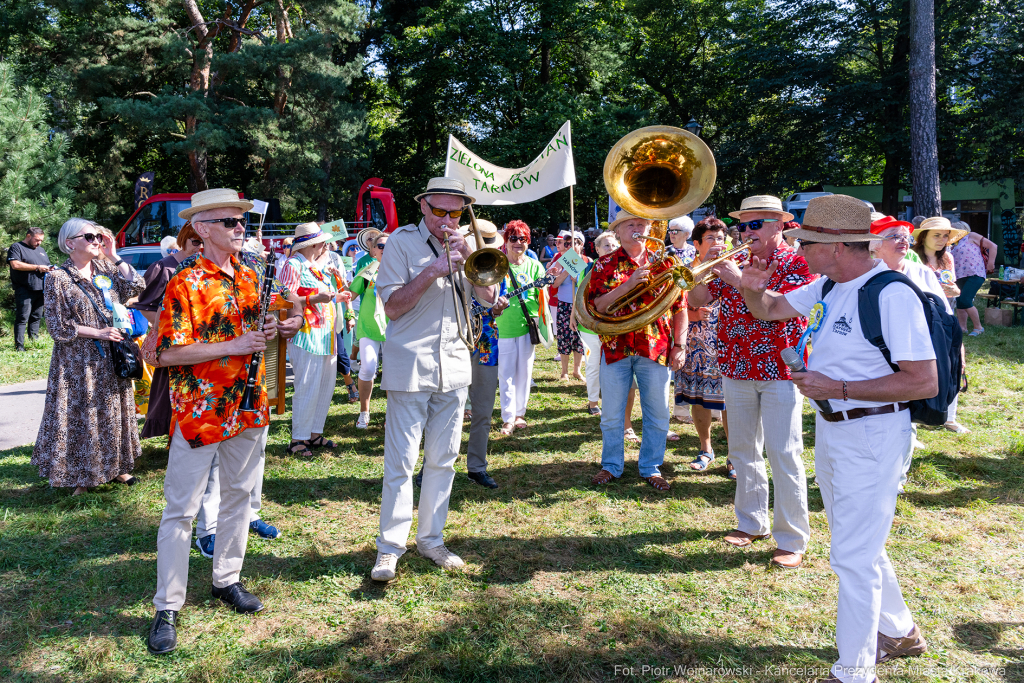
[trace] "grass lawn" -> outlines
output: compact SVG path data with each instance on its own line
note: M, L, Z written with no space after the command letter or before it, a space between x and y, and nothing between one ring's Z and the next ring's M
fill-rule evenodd
M35 340L26 339L26 352L15 352L14 347L13 322L14 318L12 310L0 311L0 385L11 384L47 377L52 354L53 342L46 329L45 319L41 325L39 337Z
M811 415L805 417L812 537L804 568L791 572L770 569L771 541L743 551L726 546L720 538L734 525L733 492L721 458L703 475L686 469L698 446L692 427L673 425L684 437L668 449L664 470L673 490L662 495L638 479L635 448L628 449L626 476L609 487L591 487L601 447L598 420L586 415L583 383L560 384L549 351L537 363L527 433L504 438L492 432L490 471L502 487L494 493L468 481L460 458L446 535L448 546L468 561L466 572L445 574L411 551L399 563L399 579L385 587L370 581L381 491L383 401L375 400L371 430L355 431L356 406L343 403L340 383L326 431L341 447L307 461L287 456L290 414L273 420L264 489L264 516L284 532L277 541L251 540L242 579L268 606L254 617L237 616L209 596L210 563L193 550L188 601L181 613L179 651L160 659L147 656L144 637L152 616L156 531L163 505L164 443L146 442L135 488L107 485L79 498L48 487L29 463L30 447L0 453L0 681L593 681L598 680L811 681L833 662L837 580L828 566L828 529L818 489L813 483L814 439ZM901 496L888 548L910 606L931 647L926 655L883 670L882 681L1024 681L1024 436L1022 432L1024 333L991 327L983 337L967 339L972 387L961 403L961 420L974 431L966 436L923 430L906 494Z

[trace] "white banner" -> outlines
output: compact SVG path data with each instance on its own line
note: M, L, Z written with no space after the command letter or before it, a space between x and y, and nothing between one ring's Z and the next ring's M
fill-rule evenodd
M509 169L496 166L479 158L454 137L450 135L445 169L445 176L460 180L479 205L511 205L531 202L558 190L575 184L576 180L572 153L570 122L566 121L542 152L525 167L517 169Z

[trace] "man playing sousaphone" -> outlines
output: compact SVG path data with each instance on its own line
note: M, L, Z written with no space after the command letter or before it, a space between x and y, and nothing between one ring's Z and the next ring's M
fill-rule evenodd
M384 307L375 285L381 260L388 235L374 228L367 228L358 234L357 243L370 256L370 260L357 270L350 286L351 293L360 297L360 302L354 338L359 348L360 360L358 389L360 409L355 428L366 429L369 425L369 409L371 394L379 363L387 325Z
M457 306L468 307L470 293L484 306L495 305L498 286L473 286L465 279L449 277L450 265L458 271L472 251L457 228L461 215L473 200L461 182L450 178L432 178L425 191L417 196L423 217L419 224L399 227L391 235L378 272L376 287L389 320L382 388L388 392L387 419L392 428L385 430L383 486L377 558L370 577L381 582L395 579L397 560L405 551L413 515L413 474L422 439L424 463L416 544L418 553L446 570L461 567L465 562L445 548L443 534L461 436L464 407L472 373L469 347L462 341Z
M238 258L245 239L245 213L254 205L230 189L213 189L193 194L190 206L178 215L192 224L204 243L204 253L184 263L167 285L157 332L159 360L170 367L171 404L176 425L172 434L164 486L166 503L157 538L157 591L153 601L157 611L149 632L148 647L152 654L169 653L177 647L176 618L185 601L192 522L199 509L215 456L219 460L221 497L218 530L213 559L212 597L221 599L238 612L253 613L263 609L263 604L238 581L246 549L250 518L250 493L255 486L270 421L263 366L258 372L253 413L238 411L252 353L263 351L278 329L275 315L267 315L260 330L262 274Z
M644 420L642 441L638 459L640 477L657 490L666 491L671 487L660 473L669 425L669 372L666 365L677 371L683 365L687 319L684 294L651 324L631 332L612 336L601 335L602 349L600 382L603 405L601 420L603 443L601 470L592 479L593 485L604 485L622 476L624 467L624 420L627 397L634 380L638 386ZM609 229L619 237L620 248L598 260L592 270L586 295L599 313L608 313L611 304L644 283L650 272L650 256L646 241L633 235L646 235L652 222L621 209ZM645 294L626 305L624 315L648 308L656 298L650 294Z

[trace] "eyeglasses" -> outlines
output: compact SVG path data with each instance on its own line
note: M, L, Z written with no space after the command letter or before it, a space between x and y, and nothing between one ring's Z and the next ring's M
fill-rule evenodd
M527 237L517 236L511 236L507 239L509 243L523 243L525 244L529 242L529 240Z
M384 248L386 243L384 242L380 243L378 243L376 244L376 248L383 250Z
M669 229L667 234L673 235L683 233L689 234L688 232L681 229Z
M76 239L80 238L85 239L85 241L89 243L93 243L99 236L99 235L92 233L83 233L70 238L68 239Z
M457 219L461 216L464 210L460 208L461 209L447 211L443 209L435 207L429 203L429 201L424 200L434 215L440 218L447 216Z
M230 218L214 219L210 220L196 221L203 223L221 223L225 227L232 230L240 225L244 229L246 225L246 221L244 218L228 217Z
M821 244L824 242L820 242L803 239L798 239L797 242L798 246L801 247L808 246L814 244Z
M887 241L898 242L903 242L909 244L911 240L910 235L892 235L882 238Z
M765 223L771 223L778 222L778 219L759 219L751 221L739 223L737 227L737 231L742 234L747 230L756 231L762 229Z

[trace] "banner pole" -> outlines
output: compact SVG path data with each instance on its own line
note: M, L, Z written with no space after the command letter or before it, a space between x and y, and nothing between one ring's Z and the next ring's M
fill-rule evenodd
M574 185L569 185L570 203L570 232L575 232L574 213Z

